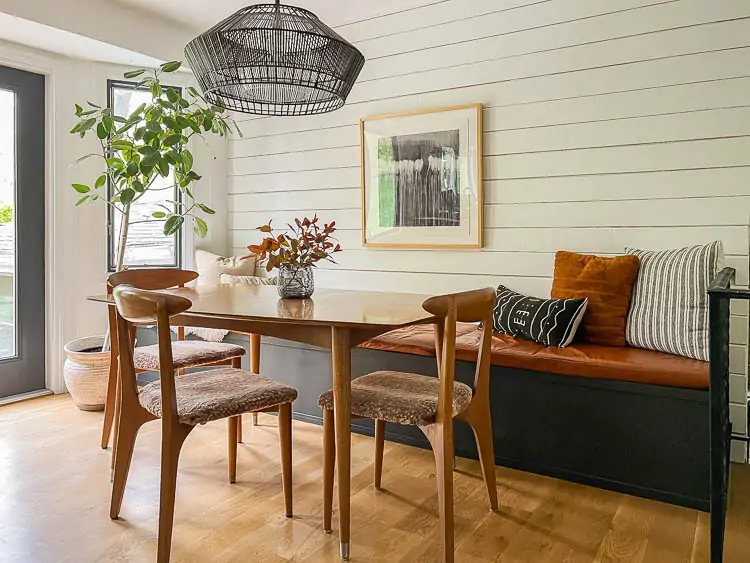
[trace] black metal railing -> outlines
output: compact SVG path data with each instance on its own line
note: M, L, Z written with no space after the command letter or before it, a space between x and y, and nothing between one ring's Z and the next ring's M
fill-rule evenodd
M750 290L730 288L735 276L735 269L725 267L717 276L708 288L709 302L710 363L710 387L709 391L710 419L710 489L711 493L710 504L711 536L710 545L711 563L722 563L723 553L729 479L730 455L732 432L729 409L729 344L730 304L733 299L750 300Z

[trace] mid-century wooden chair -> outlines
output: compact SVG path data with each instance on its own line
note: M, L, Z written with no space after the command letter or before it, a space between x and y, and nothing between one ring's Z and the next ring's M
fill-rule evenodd
M242 346L232 344L185 340L185 328L181 326L177 328L177 341L173 343L174 368L181 374L188 368L216 365L229 365L240 369L242 357L246 353ZM127 284L137 288L148 290L156 290L181 287L197 278L199 273L193 271L177 269L156 268L154 269L131 269L109 275L107 282L108 295L112 293L113 289L120 284ZM102 449L107 447L115 415L117 370L112 369L109 375L109 381L105 406L105 414L102 432ZM159 371L159 362L158 345L137 347L134 356L134 364L138 373L154 371ZM114 334L114 310L110 310L110 332ZM237 429L237 441L242 442L242 426L241 419ZM117 343L113 340L112 353L117 354Z
M292 516L292 480L291 405L298 395L295 389L264 377L231 367L225 367L176 377L172 353L170 317L183 312L191 306L191 302L183 297L138 289L124 284L114 287L113 294L116 305L116 322L120 356L119 382L120 386L120 404L110 516L114 520L119 515L137 433L145 422L162 418L161 477L157 562L166 563L170 557L176 483L179 454L184 441L196 425L228 417L230 428L228 443L230 463L230 480L234 481L237 454L236 427L239 415L248 412L278 412L286 517ZM136 383L136 370L133 359L132 326L146 323L157 325L160 380L139 389Z
M423 308L440 319L435 330L439 377L389 371L379 371L358 378L352 382L351 413L353 418L370 418L375 420L375 488L381 487L385 431L386 422L418 426L430 441L436 460L440 523L444 562L452 562L454 558L453 511L453 468L454 452L453 419L469 422L474 432L491 510L496 511L498 506L489 395L489 377L491 364L492 314L495 292L489 288L433 297L424 302ZM456 322L482 322L482 333L473 389L464 383L454 381L455 359ZM318 404L324 411L324 530L331 531L335 450L333 406L333 393L331 389L319 397Z

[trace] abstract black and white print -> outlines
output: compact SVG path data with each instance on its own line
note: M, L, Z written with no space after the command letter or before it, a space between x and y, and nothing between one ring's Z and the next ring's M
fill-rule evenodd
M379 226L383 228L398 227L426 227L457 226L461 224L461 201L459 156L460 152L459 130L451 130L378 138L378 176Z

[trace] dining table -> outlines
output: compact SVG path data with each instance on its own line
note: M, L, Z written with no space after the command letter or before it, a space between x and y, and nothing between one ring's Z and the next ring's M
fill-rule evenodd
M331 350L338 491L340 557L349 560L351 547L350 514L351 442L351 353L353 348L370 339L395 329L418 324L435 324L436 318L422 308L422 303L429 296L409 293L349 290L318 288L310 299L279 299L276 286L239 284L200 285L160 291L185 297L193 303L189 310L171 319L172 325L220 329L287 340ZM110 321L114 316L114 302L111 295L100 295L87 298L92 301L108 304L110 308ZM259 366L260 346L251 347L251 366ZM116 374L118 358L113 348L110 372Z

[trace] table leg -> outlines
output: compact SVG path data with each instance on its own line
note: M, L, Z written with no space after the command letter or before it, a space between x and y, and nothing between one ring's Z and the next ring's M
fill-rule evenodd
M348 560L350 555L350 488L351 466L351 335L348 328L332 327L332 356L335 434L337 461L339 522L340 546L340 555L343 560Z
M258 374L260 373L260 363L261 341L261 335L257 334L250 334L250 352L249 356L251 373ZM258 426L258 413L256 412L252 414L252 422L253 426Z

